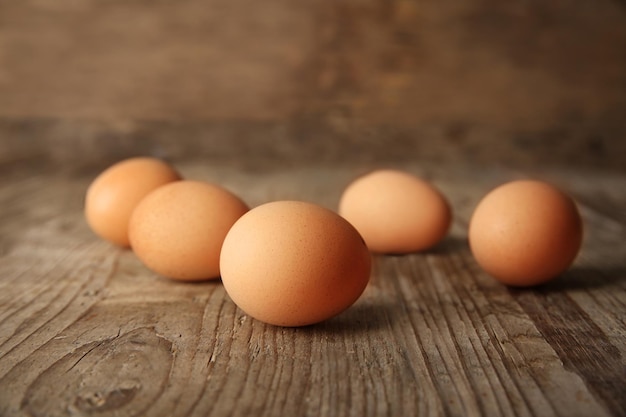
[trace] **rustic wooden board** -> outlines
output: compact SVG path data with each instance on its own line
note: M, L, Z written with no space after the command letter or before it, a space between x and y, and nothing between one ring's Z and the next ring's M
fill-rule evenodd
M169 281L146 270L130 251L117 249L97 239L86 227L81 211L84 192L95 171L37 169L31 164L4 172L0 184L0 415L7 416L184 416L255 415L332 416L437 415L478 416L620 416L626 414L626 209L626 176L620 173L561 169L524 171L506 170L495 165L396 165L433 180L449 197L456 211L451 235L433 251L405 256L376 256L370 285L357 303L341 315L318 325L297 329L268 326L246 316L229 299L219 281L193 284ZM480 271L466 244L466 225L476 202L494 185L513 178L530 176L550 180L569 190L578 199L587 229L583 249L572 269L545 287L521 290L508 289ZM334 208L346 182L375 164L242 169L231 164L177 160L185 177L218 182L242 196L251 206L276 199L303 199Z

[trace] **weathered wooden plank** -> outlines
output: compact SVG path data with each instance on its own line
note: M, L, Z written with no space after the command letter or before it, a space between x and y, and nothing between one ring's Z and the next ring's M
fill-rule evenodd
M465 228L475 202L494 184L525 174L499 169L453 169L415 164L403 167L432 179L449 195L457 213L451 237L431 252L398 257L376 256L372 281L361 299L344 314L319 325L296 329L272 327L251 319L235 307L219 282L184 284L163 279L146 270L130 251L116 249L98 240L89 232L81 216L82 196L90 177L67 173L27 176L0 182L0 200L10 209L0 212L3 248L0 258L0 415L135 415L139 413L168 416L245 415L390 415L615 416L623 414L625 331L622 241L624 223L617 217L583 205L583 215L592 228L577 267L543 289L510 290L481 272L467 248ZM189 177L220 182L244 197L252 206L273 199L306 199L334 208L342 189L364 166L268 170L264 172L243 172L229 166L183 163L180 170ZM572 171L570 187L583 195L602 186L573 187L582 179ZM623 201L609 196L618 209ZM601 184L603 175L591 179Z

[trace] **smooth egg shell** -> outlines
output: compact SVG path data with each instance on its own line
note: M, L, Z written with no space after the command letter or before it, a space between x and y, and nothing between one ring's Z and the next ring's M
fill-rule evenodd
M217 185L205 182L188 180L168 184L153 191L142 200L131 217L129 234L132 248L140 260L150 269L168 278L183 280L202 280L216 278L220 275L219 264L219 255L224 238L230 228L248 209L247 205L231 192Z
M148 157L137 157L118 162L107 169L97 176L87 189L84 212L88 224L94 233L106 240L123 247L129 246L128 227L130 218L135 207L148 193L165 184L175 181L180 180L180 176L172 166L161 160Z
M233 226L226 237L221 254L221 270L224 287L231 298L244 312L261 321L279 326L301 326L320 322L336 315L345 310L359 298L368 283L371 265L371 256L359 233L344 219L332 211L314 204L296 201L276 201L256 207L240 218Z
M471 218L469 229L469 241L471 250L479 265L488 273L505 284L516 286L530 286L546 282L568 269L578 253L581 246L583 231L581 217L573 200L561 191L549 184L539 181L521 180L504 184L489 192L478 204Z
M338 213L352 223L361 234L372 252L385 253L408 253L424 250L432 247L445 237L450 226L452 214L450 206L442 193L430 183L406 172L394 170L378 170L358 178L348 185L341 196Z

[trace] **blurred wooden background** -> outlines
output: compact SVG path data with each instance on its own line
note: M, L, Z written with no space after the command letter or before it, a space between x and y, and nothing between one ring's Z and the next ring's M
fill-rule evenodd
M27 0L0 2L0 161L32 156L33 147L51 159L95 156L110 161L135 150L138 144L156 154L231 157L253 164L267 156L293 165L312 160L341 161L374 159L379 161L463 159L520 165L571 164L623 170L626 142L626 8L622 0L544 2L537 0L501 2L495 0L449 1L387 0L300 1L276 0L157 0Z

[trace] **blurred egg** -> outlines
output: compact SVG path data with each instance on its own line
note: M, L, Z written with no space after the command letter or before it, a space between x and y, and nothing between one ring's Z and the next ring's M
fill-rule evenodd
M184 180L165 185L148 194L136 208L131 217L129 235L132 248L140 260L150 269L165 277L181 280L200 280L216 278L220 275L219 264L219 255L224 238L230 228L248 209L247 205L231 192L217 185L205 182Z
M349 307L360 297L369 280L371 257L365 244L353 226L334 212L314 204L296 201L276 201L259 206L249 211L236 222L227 235L221 253L221 268L223 285L231 298L245 313L259 320L270 324L284 326L302 326L320 322L335 316Z
M378 170L358 178L346 187L341 197L338 210L339 214L353 224L363 237L372 252L401 254L424 250L432 247L445 237L450 226L452 214L451 209L444 195L430 183L406 172L394 170Z
M469 241L471 250L479 265L488 273L503 283L513 286L530 286L543 283L557 276L569 268L577 255L581 246L583 229L580 215L574 202L571 198L550 184L538 181L522 180L507 183L496 188L486 195L477 206L472 216L469 228Z
M120 246L125 247L129 245L128 230L128 224L132 213L137 204L150 192L163 185L180 179L179 175L172 166L161 160L148 157L137 157L118 162L107 169L97 176L87 189L85 201L85 216L88 224L94 233L104 239Z

